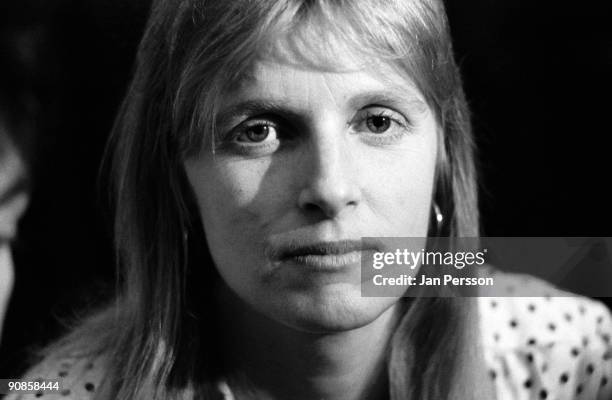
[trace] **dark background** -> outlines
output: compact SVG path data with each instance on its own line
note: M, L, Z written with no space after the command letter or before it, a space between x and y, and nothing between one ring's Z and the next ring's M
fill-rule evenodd
M452 0L447 4L456 50L472 112L479 153L483 234L489 236L612 236L612 196L607 189L610 185L612 58L612 15L605 1L578 2L518 0ZM20 225L20 236L13 252L16 260L16 286L7 317L0 355L0 377L17 377L25 366L27 349L47 342L61 332L61 327L110 291L114 271L110 231L110 217L103 204L104 184L98 186L98 171L108 133L132 71L135 50L146 19L149 1L85 0L19 0L0 3L0 40L10 43L15 33L27 33L33 71L11 71L32 81L41 105L36 117L39 133L33 152L32 204Z

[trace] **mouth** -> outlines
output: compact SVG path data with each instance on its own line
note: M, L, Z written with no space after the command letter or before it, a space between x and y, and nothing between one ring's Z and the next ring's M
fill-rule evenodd
M334 271L352 265L360 263L363 253L369 251L377 251L379 246L374 243L365 243L361 240L344 240L340 241L335 241L317 242L305 244L295 243L290 244L280 247L276 253L275 259L279 262L296 264L322 271Z

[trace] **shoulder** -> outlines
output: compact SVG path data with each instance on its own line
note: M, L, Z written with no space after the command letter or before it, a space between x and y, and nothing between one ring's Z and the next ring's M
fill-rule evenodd
M482 297L478 300L485 357L491 378L495 380L499 399L527 398L542 399L550 398L561 399L583 398L588 399L607 399L612 397L612 318L609 310L600 302L559 290L543 281L526 275L508 274L496 272L496 282L504 282L508 297ZM530 297L515 297L515 288L529 288Z
M32 368L20 379L35 382L50 380L59 382L59 391L43 390L37 392L20 394L14 393L9 395L6 400L52 399L61 399L65 400L76 399L82 400L93 399L96 392L103 380L106 362L105 356L90 356L82 354L71 354L63 356L50 356Z

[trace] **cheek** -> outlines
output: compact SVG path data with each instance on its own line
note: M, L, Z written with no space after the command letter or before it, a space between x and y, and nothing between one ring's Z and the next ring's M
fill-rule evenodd
M387 228L385 233L390 236L425 236L429 217L433 187L435 167L435 139L423 138L423 140L415 141L410 148L395 152L388 152L383 159L375 160L374 167L369 169L365 174L368 184L364 186L364 197L382 224L386 224Z
M248 252L255 254L255 247L267 230L269 222L275 220L275 216L282 212L283 206L287 203L284 198L286 191L272 176L277 176L272 171L274 167L269 160L216 160L198 159L184 163L190 184L194 190L200 211L207 239L212 253L220 259L218 261L230 259Z
M266 166L256 162L246 166L239 162L222 162L218 163L200 159L184 163L189 181L195 193L205 226L215 231L220 228L236 223L250 212L258 198L260 185L265 175Z

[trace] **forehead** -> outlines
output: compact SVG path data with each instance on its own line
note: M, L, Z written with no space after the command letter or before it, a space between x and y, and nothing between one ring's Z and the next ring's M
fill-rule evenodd
M425 103L425 99L411 79L386 63L364 63L360 65L349 60L342 70L318 67L316 65L302 64L271 58L257 61L239 83L222 96L222 108L231 107L235 104L250 100L269 101L298 106L334 104L343 105L354 102L366 97L388 98L399 102L414 103Z

